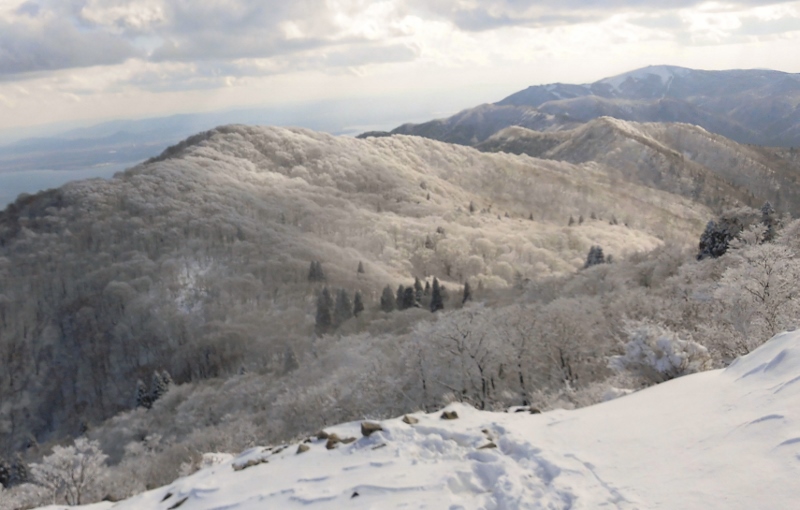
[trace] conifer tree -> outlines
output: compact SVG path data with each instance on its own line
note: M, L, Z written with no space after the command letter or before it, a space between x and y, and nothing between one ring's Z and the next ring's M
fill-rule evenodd
M152 400L150 395L144 382L139 379L136 384L136 397L135 404L136 408L145 407L143 408L149 409L152 405Z
M438 279L434 278L432 290L432 295L430 307L431 312L435 312L443 309L444 307L441 291L440 285Z
M764 235L764 242L770 242L774 240L776 233L777 219L775 216L775 210L769 201L766 201L761 208L761 222L766 228Z
M425 296L429 296L431 292L431 287L430 282L426 280L425 285L425 287L423 293Z
M10 488L11 468L11 464L4 459L0 458L0 486L4 488Z
M398 286L396 297L396 308L401 311L405 309L404 302L405 288L402 284Z
M150 392L151 403L155 403L159 398L165 394L167 389L162 380L161 375L158 371L154 371L151 380L151 386L150 384L151 394Z
M406 309L410 308L419 307L420 305L416 298L416 293L413 287L409 287L405 288L403 295L403 305L402 309Z
M419 304L422 300L424 289L421 282L419 278L415 277L414 287L415 297L415 301Z
M360 291L356 291L353 302L353 316L357 317L364 309L363 300Z
M388 284L383 290L380 300L380 307L383 312L390 313L396 309L396 300L395 295L390 286Z
M362 261L359 261L357 272L359 274L364 274L365 272L364 266Z
M30 475L27 465L18 452L11 463L9 477L9 486L21 485L30 481Z
M353 305L347 292L345 289L340 289L337 295L334 310L334 326L338 327L353 316Z
M605 257L602 248L599 246L592 246L589 251L586 261L583 268L588 268L592 266L601 264L605 263Z
M311 261L309 271L308 277L308 281L313 282L320 282L325 281L325 276L323 271L321 262L317 261Z
M332 313L333 303L330 293L327 287L324 287L318 296L316 317L315 324L315 331L319 336L329 332L333 323Z
M466 303L468 301L472 300L472 295L471 288L469 282L470 281L465 281L463 293L462 304Z

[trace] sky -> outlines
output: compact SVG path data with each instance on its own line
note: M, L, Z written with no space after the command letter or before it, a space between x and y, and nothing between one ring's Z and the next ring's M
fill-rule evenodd
M84 122L364 97L409 102L446 98L446 108L463 108L497 100L530 85L555 82L586 83L648 65L667 64L702 69L765 68L800 73L800 1L759 1L703 2L692 0L485 0L0 0L0 131L56 123Z

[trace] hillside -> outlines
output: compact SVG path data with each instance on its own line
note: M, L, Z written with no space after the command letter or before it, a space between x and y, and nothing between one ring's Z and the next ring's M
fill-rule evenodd
M738 202L756 206L768 201L778 208L796 215L800 212L797 153L794 149L776 149L743 145L694 125L671 123L643 123L623 121L609 117L600 117L574 129L555 132L539 132L517 127L505 128L475 147L483 151L518 153L577 164L592 162L602 165L608 173L620 179L679 194L713 207Z
M590 246L599 245L617 258L658 247L666 240L677 244L694 243L712 212L676 196L612 179L594 163L574 164L507 154L492 154L415 137L397 137L360 140L295 129L226 126L190 138L159 157L107 180L82 181L18 200L0 214L0 353L4 368L0 384L0 449L9 451L79 432L133 405L137 379L148 381L154 370L168 370L179 384L248 371L278 376L290 371L299 359L315 354L315 310L322 283L308 281L310 262L321 261L329 288L362 293L369 314L377 314L380 289L438 276L453 296L445 308L456 308L464 281L488 289L504 289L525 280L570 273L582 266ZM567 227L569 216L588 218L583 224ZM353 320L350 331L359 332L359 322ZM356 273L360 261L366 271Z
M542 131L569 128L599 117L609 116L623 120L641 122L672 122L693 124L741 143L788 147L800 145L800 76L776 71L755 70L704 71L671 66L652 66L584 85L553 84L533 86L513 94L496 103L464 111L452 117L419 124L404 124L391 132L398 134L413 134L450 142L475 145L505 127L520 126Z
M171 484L118 503L99 503L91 509L143 510L181 507L187 510L281 508L388 508L429 507L513 509L673 508L738 509L794 507L797 495L798 418L795 411L800 401L800 332L782 333L727 368L684 377L601 404L574 411L559 410L536 415L526 412L492 413L455 403L445 410L457 412L457 419L441 420L441 412L412 414L412 425L399 418L380 421L381 430L362 438L359 422L328 426L325 432L356 441L326 449L326 440L310 438L306 442L253 448L236 456L208 456L216 464ZM308 448L299 453L299 444Z

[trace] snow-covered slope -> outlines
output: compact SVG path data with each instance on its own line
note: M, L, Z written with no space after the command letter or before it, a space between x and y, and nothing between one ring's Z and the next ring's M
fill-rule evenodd
M325 440L311 439L306 452L298 453L298 443L276 448L256 448L163 487L116 504L104 504L92 508L123 510L180 508L184 510L289 508L488 508L507 509L530 508L567 509L624 508L655 509L796 509L800 488L800 332L783 333L728 368L685 377L606 403L575 411L558 411L541 414L484 412L456 403L446 409L458 413L458 420L440 419L441 412L411 415L419 422L409 425L400 418L381 422L383 430L363 438L358 422L331 427L325 430L356 441L327 450Z

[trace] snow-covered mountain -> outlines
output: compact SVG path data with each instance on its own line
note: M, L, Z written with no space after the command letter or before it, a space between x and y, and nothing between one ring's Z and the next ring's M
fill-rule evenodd
M796 507L800 456L800 332L782 333L725 369L690 375L585 409L531 414L524 407L509 413L483 412L462 404L452 404L443 411L456 413L457 419L443 419L444 413L414 414L378 422L381 429L363 436L360 421L325 428L324 433L344 439L341 443L313 437L299 443L254 448L236 456L208 456L217 463L168 485L117 503L100 503L87 509L139 510L177 508L184 510L290 508L333 508L590 509L787 509Z
M778 146L800 146L800 75L767 70L702 71L672 66L651 66L589 84L579 85L553 84L533 86L513 94L498 102L462 112L452 117L419 124L406 124L395 129L392 133L413 134L470 145L484 141L504 122L506 127L515 125L538 130L554 130L574 127L578 124L604 115L636 122L677 122L694 124L742 143ZM520 117L537 120L529 124L512 120Z

